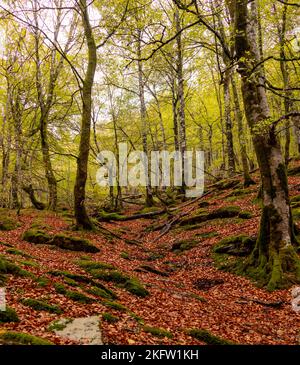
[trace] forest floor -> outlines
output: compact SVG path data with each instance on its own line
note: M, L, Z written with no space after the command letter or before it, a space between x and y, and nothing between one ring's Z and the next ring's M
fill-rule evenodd
M178 206L178 213L194 214L199 208L199 203L205 201L210 204L204 210L212 211L225 206L237 206L252 213L252 217L248 219L233 218L215 219L188 230L176 224L164 235L159 238L161 232L148 229L155 224L166 222L166 216L159 216L155 218L101 223L105 227L125 238L141 242L141 244L129 244L125 239L113 239L109 240L100 233L74 232L71 234L88 238L101 252L90 254L63 250L53 246L32 244L21 239L22 235L35 222L43 223L47 232L53 234L69 231L70 219L59 213L55 214L46 211L22 210L19 219L21 226L10 231L0 231L0 241L12 247L0 243L0 253L33 274L33 278L8 275L6 286L6 296L7 304L16 311L20 319L19 323L2 323L0 332L11 330L26 333L49 340L56 344L74 344L78 343L54 334L48 327L51 322L60 318L75 318L101 315L108 312L116 317L114 322L101 320L102 340L106 344L204 344L205 342L190 336L186 330L194 328L203 329L220 338L241 344L299 344L300 315L291 308L291 290L280 290L272 292L259 288L249 279L216 269L213 261L212 248L217 242L226 237L239 234L256 235L258 230L260 211L259 204L253 203L258 191L258 183L240 195L234 196L235 189L216 191L191 204ZM64 281L64 277L51 275L49 271L57 270L90 276L78 264L79 260L87 259L113 265L120 272L136 278L142 283L149 292L148 296L142 298L127 291L122 287L111 282L101 282L115 292L118 298L114 301L126 307L109 308L104 301L86 292L89 285L78 284ZM58 305L63 311L62 315L33 309L21 303L24 298L44 300L48 303ZM91 303L81 303L57 292L55 283L64 284L67 288L81 292L94 299ZM172 250L173 243L183 240L192 241L198 239L193 248L180 252ZM299 195L300 177L289 177L290 196ZM166 330L166 335L149 330L149 326ZM277 308L263 304L280 301L282 305ZM132 206L125 214L131 214L138 210L138 206ZM159 272L148 272L149 267ZM258 181L258 176L254 177Z

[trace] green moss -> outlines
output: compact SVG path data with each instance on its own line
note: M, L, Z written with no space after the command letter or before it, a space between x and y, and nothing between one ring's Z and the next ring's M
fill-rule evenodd
M92 298L85 295L84 294L77 291L67 290L65 294L66 297L74 301L81 302L79 303L85 304L89 304L94 302L95 300Z
M106 306L115 310L126 312L129 309L120 303L112 301L103 301L102 304L104 304Z
M0 217L0 231L6 231L13 230L19 227L20 225L20 223L16 220L11 217L7 216L1 214Z
M62 234L58 234L51 236L42 230L34 229L30 229L25 231L22 237L23 240L33 243L38 244L42 244L53 245L63 249L74 251L80 251L94 253L101 251L97 247L91 244L88 240L81 238L66 235Z
M50 324L47 328L47 330L53 332L57 331L61 331L66 328L67 325L73 321L73 319L67 318L66 319L60 320L56 320L51 323Z
M186 240L183 240L175 242L172 246L171 250L174 252L181 252L192 249L193 248L197 246L200 242L201 241L190 239Z
M70 278L66 277L65 276L64 280L67 285L75 287L79 286L79 283L76 281Z
M12 247L14 246L8 243L2 242L0 240L0 245L3 246L8 247Z
M294 209L293 207L292 211L293 219L295 220L299 220L300 218L300 208L296 208Z
M37 244L50 244L51 240L51 236L46 233L45 231L38 229L30 229L26 231L25 231L22 236L22 239L29 242Z
M119 318L116 316L110 313L106 312L105 312L103 313L102 314L102 319L107 322L111 323L115 323L119 321Z
M190 296L192 298L197 300L201 302L206 302L208 301L204 298L196 294L192 293L188 296Z
M220 233L218 233L214 231L210 232L197 233L194 235L198 238L202 238L205 239L212 238L220 235L218 234Z
M128 313L130 317L137 321L139 324L144 324L144 320L134 312L133 311L129 311Z
M62 249L65 249L73 251L81 251L91 253L96 253L100 251L97 247L93 245L86 239L64 235L62 234L58 234L54 236L53 241L56 246Z
M19 263L20 264L24 266L34 267L36 268L41 266L37 263L33 261L23 260L22 261L18 261Z
M84 260L81 260L76 263L79 265L79 266L87 271L98 269L115 269L115 267L111 264L109 264L101 262Z
M50 280L48 278L41 276L37 278L36 281L38 284L38 286L43 287L45 287L49 285L50 284Z
M232 236L224 238L213 247L213 252L220 254L227 254L237 256L245 256L250 255L250 254L254 248L256 240L256 238L254 237L249 237L245 235L238 235L236 236Z
M17 332L11 331L6 331L8 332L0 333L0 343L6 344L23 345L54 345L53 343L47 340L34 336L24 333Z
M20 321L17 314L15 310L11 308L6 306L6 310L4 311L0 311L0 323L17 322L19 322Z
M57 293L64 295L66 294L67 290L65 286L63 284L59 283L54 283L54 287Z
M129 254L126 252L121 252L120 257L124 259L129 260L130 258Z
M35 310L40 311L46 311L52 313L61 314L62 312L61 308L60 307L56 305L49 304L46 302L41 300L31 299L33 298L29 298L27 299L21 299L20 302L24 305L30 307Z
M90 272L92 276L96 278L96 279L100 279L109 282L113 282L119 284L124 284L129 278L128 276L116 270L110 271L109 272L102 270L91 270Z
M116 294L115 294L110 290L105 290L97 287L93 287L91 288L86 290L86 292L93 295L101 298L110 299L115 299L117 298Z
M293 203L300 202L300 195L295 195L297 196L294 196L290 198L290 202Z
M252 213L248 211L243 211L239 213L238 217L242 219L248 219L252 218Z
M52 270L47 273L53 276L62 277L76 281L74 282L85 283L90 283L91 281L91 279L83 275L78 274L74 274L70 272L66 271L56 270Z
M18 266L5 258L6 257L0 256L0 274L4 275L9 274L22 277L28 277L35 278L35 276L31 273L27 271L22 269Z
M213 345L233 345L236 344L232 342L221 338L212 334L208 331L204 329L198 329L194 328L187 331L187 332L190 336L195 338L206 343L206 344Z
M147 207L147 206L137 212L139 214L150 213L154 212L153 213L161 210L161 208L155 206L151 206Z
M128 280L127 280L124 286L127 291L137 296L141 297L145 297L149 295L150 294L148 290L144 288L144 287L136 278L132 278Z
M26 258L33 258L32 256L20 250L12 248L9 249L8 250L7 248L6 253L15 255L22 256Z
M224 219L225 218L230 218L239 216L240 210L240 208L236 206L230 206L226 207L222 207L218 209L211 212L207 213L200 212L200 214L198 213L190 217L185 218L180 221L179 225L183 226L187 225L191 225L208 221L220 218Z
M106 212L103 210L102 210L98 212L97 216L98 220L103 221L112 221L110 220L117 221L121 221L123 220L125 216L119 214L114 212L110 213Z
M166 338L171 338L173 337L172 333L162 328L151 327L149 326L144 326L143 329L146 332L151 334L156 337L161 338L168 337Z

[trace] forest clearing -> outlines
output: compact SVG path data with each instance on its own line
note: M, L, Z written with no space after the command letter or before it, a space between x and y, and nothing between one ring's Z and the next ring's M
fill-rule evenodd
M0 84L0 345L300 345L300 134L299 81L300 45L299 1L286 0L151 0L74 1L56 0L0 0Z

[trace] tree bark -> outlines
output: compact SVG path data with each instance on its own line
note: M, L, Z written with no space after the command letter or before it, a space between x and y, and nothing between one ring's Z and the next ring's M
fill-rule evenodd
M184 84L183 71L183 54L181 30L181 26L180 22L179 11L176 6L175 13L175 23L177 35L176 39L177 47L177 63L176 65L178 94L179 108L179 142L180 151L182 155L182 184L179 190L185 197L186 188L184 180L184 170L185 162L184 155L187 147L186 140L186 132L185 109Z
M92 107L92 91L97 61L97 49L90 22L86 0L80 0L79 4L86 42L88 49L88 63L81 91L82 104L81 127L79 148L79 152L77 160L77 168L76 179L74 189L74 207L77 229L92 229L93 225L87 213L85 205L85 191L87 176L88 163L90 144L90 138Z
M260 60L259 53L257 46L257 38L253 20L247 8L248 0L235 0L235 46L237 59L242 82L242 93L247 121L252 133L253 142L260 170L263 190L263 206L258 238L254 249L243 270L245 270L257 280L266 285L269 290L281 288L300 281L300 262L295 249L297 243L293 230L293 221L289 201L288 184L284 160L274 125L270 118L269 108L266 95L266 91L261 82L261 71L258 67L255 72L251 72Z
M145 89L143 72L142 61L140 61L141 55L141 31L139 28L137 31L137 43L138 69L139 91L140 107L141 127L142 141L143 151L147 158L149 157L148 144L148 135L149 129L148 125L146 108L145 99ZM145 162L144 166L145 170L146 180L146 206L153 206L154 203L152 191L150 183L150 168L149 164Z
M241 109L238 92L237 89L234 77L232 74L231 78L231 82L234 100L235 106L235 118L237 123L238 129L238 136L240 147L241 157L243 169L244 188L245 187L247 187L255 183L251 177L249 172L249 168L246 149L246 144L245 133L243 123L243 113Z

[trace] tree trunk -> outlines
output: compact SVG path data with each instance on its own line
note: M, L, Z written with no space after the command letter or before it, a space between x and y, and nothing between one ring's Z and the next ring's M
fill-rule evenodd
M81 93L82 101L81 130L80 136L79 151L77 162L77 168L76 179L74 189L74 206L77 229L92 229L93 225L87 213L85 205L85 190L87 177L88 161L90 145L91 114L92 106L92 90L97 61L97 50L89 18L86 0L80 0L80 10L88 51L88 63L87 68L83 82Z
M250 176L248 162L246 149L246 145L245 132L243 124L243 115L240 104L239 97L234 77L234 75L232 75L231 80L231 82L233 93L235 108L235 118L237 123L238 129L238 136L240 147L241 157L243 169L244 188L245 187L247 187L255 183Z
M55 61L56 51L54 48L51 53L50 76L47 91L47 96L44 96L40 55L40 31L38 30L39 24L38 25L37 10L34 13L35 27L36 25L35 34L35 49L36 81L36 86L40 111L39 124L39 129L41 141L41 146L44 166L45 174L48 186L48 209L52 210L56 210L57 204L57 181L55 177L50 156L48 136L48 120L51 107L52 107L55 84L57 79L59 66L56 71L54 65ZM58 27L55 31L55 40L57 40L58 32Z
M230 82L230 70L226 70L224 74L223 86L224 90L224 106L225 124L225 128L227 147L227 156L228 170L228 174L229 176L233 176L235 172L235 162L233 142L232 123L230 105L231 107L230 96L230 88L229 90Z
M251 71L259 61L259 56L255 26L255 21L252 20L247 7L248 0L235 0L235 46L239 69L242 81L242 93L247 121L251 130L255 150L260 170L263 190L263 206L258 238L254 249L244 268L250 274L257 280L266 285L269 290L281 288L296 282L300 281L300 262L295 249L297 243L293 230L293 223L289 201L287 176L283 157L274 124L270 123L269 108L266 95L266 91L261 82L261 73L258 67L255 73Z
M142 30L138 29L137 44L138 68L139 91L140 107L141 126L142 140L143 151L147 158L149 157L148 144L147 140L149 131L147 117L145 100L144 81L142 61L140 61L141 55L141 31ZM154 203L153 198L152 190L150 184L150 168L149 164L144 164L146 179L146 200L145 202L147 207L153 206Z
M184 178L184 169L185 163L184 154L187 148L186 143L186 132L185 109L184 85L183 70L183 54L182 45L181 26L180 22L179 11L176 6L175 13L175 21L176 31L178 34L176 38L177 46L177 61L176 68L177 76L178 84L177 82L178 89L179 113L179 141L180 151L182 155L182 184L180 190L184 198L185 196L186 188Z

